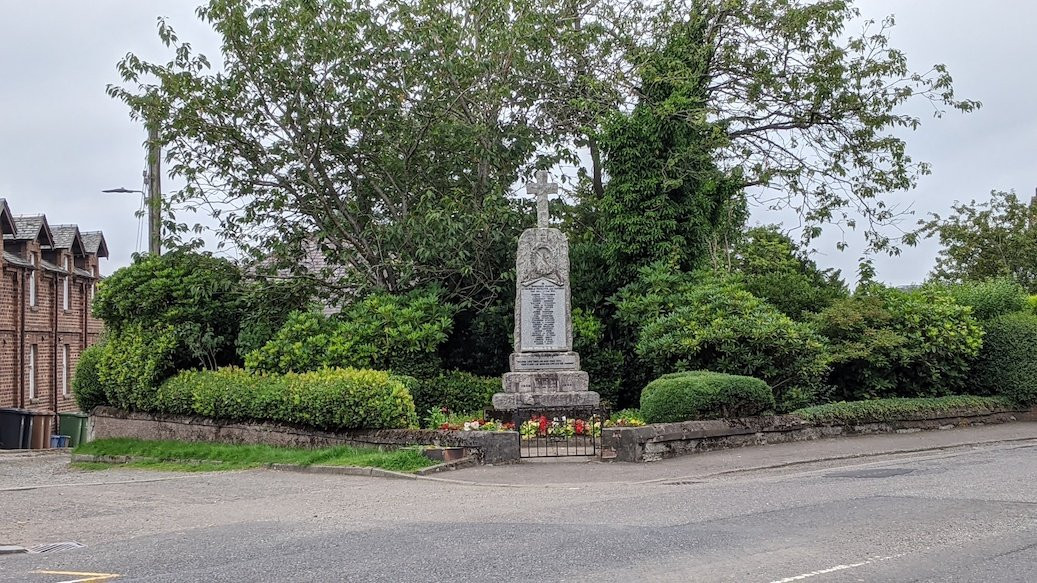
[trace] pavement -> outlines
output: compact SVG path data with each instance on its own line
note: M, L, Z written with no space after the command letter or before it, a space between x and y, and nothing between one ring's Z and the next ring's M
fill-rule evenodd
M948 431L829 440L721 451L647 464L560 462L472 468L421 480L398 480L260 470L207 473L160 473L126 469L83 471L68 467L66 454L26 456L0 455L0 546L76 542L83 548L0 556L0 582L141 581L588 581L759 581L765 583L803 581L1037 581L1037 423L1018 423Z

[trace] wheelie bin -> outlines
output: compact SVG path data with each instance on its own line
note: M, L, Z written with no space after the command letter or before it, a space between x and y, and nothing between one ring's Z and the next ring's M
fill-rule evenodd
M59 425L58 434L70 436L70 447L76 447L83 441L83 437L85 437L87 414L79 412L64 412L59 414Z
M0 449L28 449L29 441L31 426L27 412L21 409L13 408L2 408L0 411Z
M51 423L50 417L54 414L49 411L29 410L32 421L32 427L30 443L30 449L47 449L50 445Z

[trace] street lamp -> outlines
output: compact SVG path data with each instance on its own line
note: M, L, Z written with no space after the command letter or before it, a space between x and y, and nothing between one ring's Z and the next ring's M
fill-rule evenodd
M160 232L161 224L159 216L155 211L157 205L153 203L154 199L160 197L149 197L148 212L149 236L149 253L156 255L160 255L160 245L161 237ZM135 193L145 195L145 191L129 189L124 187L102 190L103 193L126 194Z

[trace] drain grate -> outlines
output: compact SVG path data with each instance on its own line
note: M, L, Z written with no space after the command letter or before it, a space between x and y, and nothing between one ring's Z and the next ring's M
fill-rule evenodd
M28 553L44 553L82 548L86 545L81 544L81 543L69 541L70 542L63 542L43 544L27 548Z

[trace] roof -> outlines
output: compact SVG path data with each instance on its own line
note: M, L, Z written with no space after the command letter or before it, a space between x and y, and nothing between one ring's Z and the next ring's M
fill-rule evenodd
M0 233L7 235L14 235L16 232L16 227L9 207L5 199L0 198Z
M74 267L73 270L74 274L81 277L86 278L94 279L96 276L89 271L78 267Z
M40 265L44 270L63 274L68 273L62 268L48 261L41 259L40 261Z
M52 225L51 228L53 239L52 249L68 249L77 255L83 255L83 246L78 226L73 224Z
M3 255L5 262L15 265L32 269L34 268L31 262L16 255L12 253L5 251Z
M12 217L17 231L12 235L4 234L5 240L38 240L41 245L48 246L53 244L53 239L51 231L47 223L45 215L19 215Z
M91 231L87 232L81 232L80 235L85 253L96 255L99 257L107 258L109 255L105 239L101 231Z

